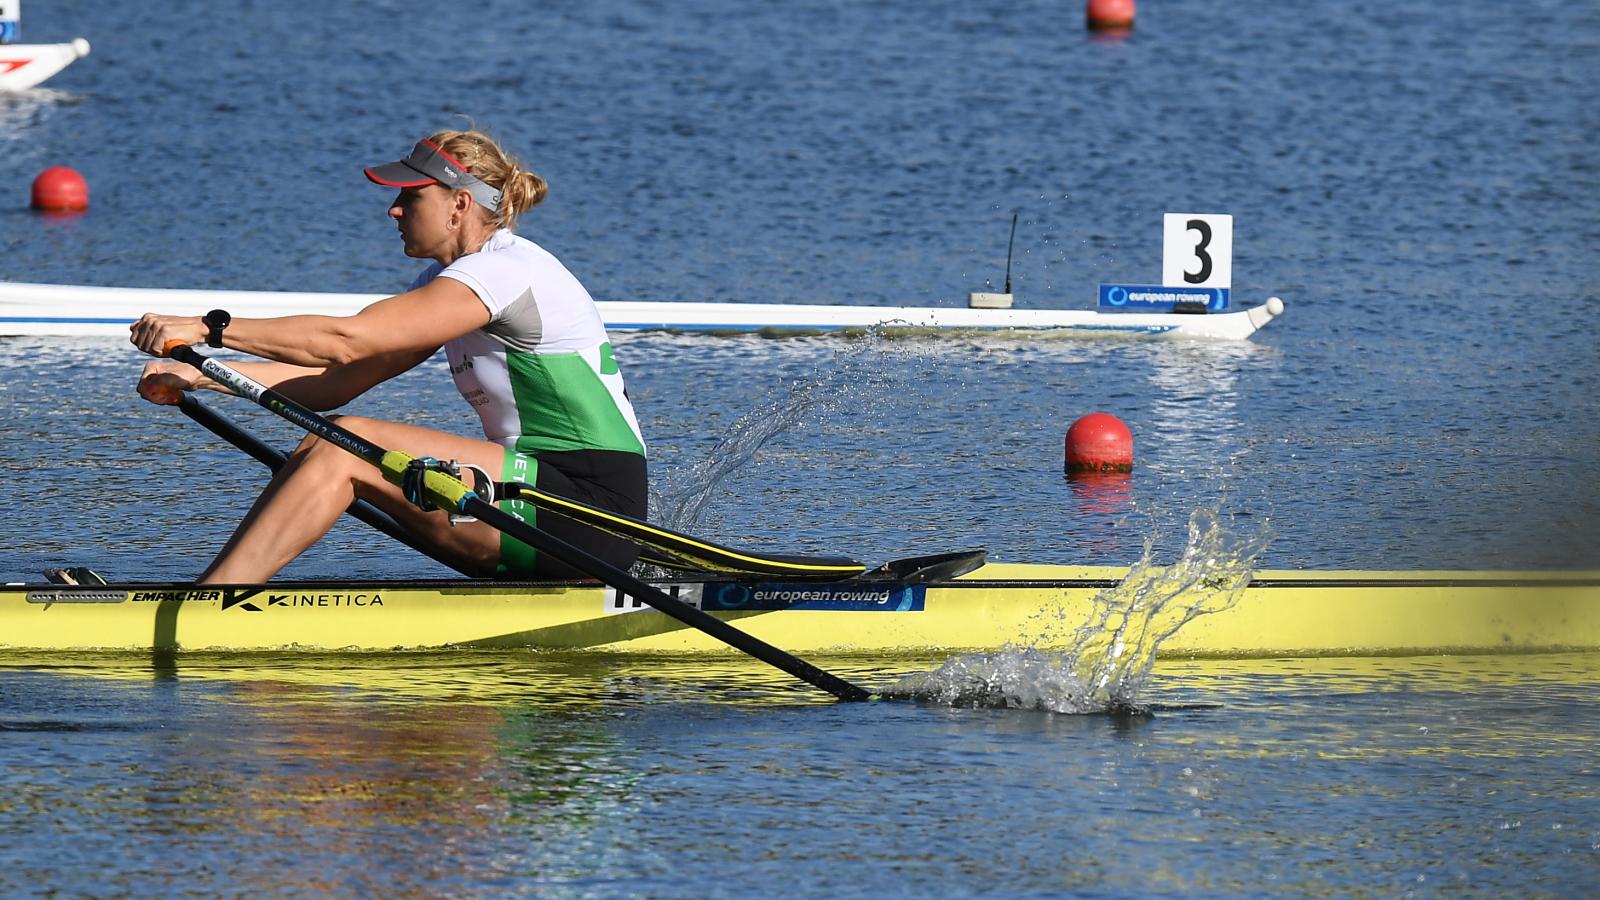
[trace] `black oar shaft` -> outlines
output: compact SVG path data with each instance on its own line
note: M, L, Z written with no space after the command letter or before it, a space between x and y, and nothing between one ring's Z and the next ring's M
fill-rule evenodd
M585 573L679 621L846 701L866 700L872 697L867 691L783 651L663 592L582 550L526 524L480 498L457 479L433 469L422 478L423 487L435 505L455 508ZM185 345L175 343L163 349L168 356L200 369L205 375L315 435L377 466L387 480L397 483L411 457L403 453L385 449L332 422L309 409Z
M871 696L867 691L773 646L612 566L582 549L522 521L475 496L468 499L462 511L543 552L555 557L632 598L642 600L661 612L679 621L844 700L866 700Z

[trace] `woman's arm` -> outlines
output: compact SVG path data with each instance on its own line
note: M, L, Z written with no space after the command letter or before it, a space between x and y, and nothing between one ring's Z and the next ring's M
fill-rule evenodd
M230 367L295 401L317 411L336 409L378 384L414 367L432 355L435 348L419 351L389 353L343 365L318 369L273 362L250 362L230 363ZM170 360L156 360L146 365L139 384L139 393L154 403L176 402L175 390L207 389L230 394L227 388L206 377L193 367Z
M371 388L412 368L431 357L438 348L434 346L418 350L388 352L340 365L330 366L320 371L275 363L263 363L262 366L282 366L281 379L276 382L275 389L285 396L317 411L332 410L344 405Z
M448 341L489 323L489 311L473 291L455 278L439 277L421 288L374 303L353 316L295 316L265 319L233 319L223 332L223 345L263 358L310 369L329 369L399 353L405 358L426 351L422 359ZM198 317L146 314L131 327L131 341L145 352L157 356L173 341L197 345L203 343L209 330Z

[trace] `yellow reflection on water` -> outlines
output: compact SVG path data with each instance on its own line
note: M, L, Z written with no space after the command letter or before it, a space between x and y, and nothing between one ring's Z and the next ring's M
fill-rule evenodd
M1249 676L1257 689L1262 686L1259 678L1278 678L1287 685L1313 684L1330 692L1349 691L1434 689L1466 692L1475 688L1525 682L1579 685L1592 684L1600 677L1600 653L1563 653L1555 654L1503 654L1394 657L1387 656L1232 659L1162 659L1154 669L1160 677L1203 690L1227 691L1239 677Z
M1267 726L1205 736L1210 755L1258 759L1303 757L1326 760L1489 759L1581 758L1592 753L1594 740L1588 720L1570 715L1572 708L1592 703L1595 685L1600 683L1600 653L1459 656L1216 660L1165 660L1157 665L1149 697L1155 708L1197 706L1214 708L1231 723L1248 714Z
M463 650L373 653L239 652L130 653L126 652L0 653L0 669L26 669L64 676L136 682L161 681L272 685L256 696L261 702L346 700L359 703L418 702L530 703L549 711L579 711L638 700L682 699L697 702L782 704L834 702L830 697L780 671L740 654L501 650ZM917 663L869 657L824 660L825 668L849 678L885 677ZM240 692L231 697L236 701L250 695Z

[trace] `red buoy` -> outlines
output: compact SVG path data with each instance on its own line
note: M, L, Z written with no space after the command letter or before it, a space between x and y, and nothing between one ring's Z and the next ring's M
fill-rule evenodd
M1086 23L1089 30L1125 30L1133 27L1135 16L1135 0L1088 0L1086 10Z
M83 210L88 208L88 187L86 181L77 171L65 166L55 166L46 169L37 176L32 185L32 207L43 210Z
M1130 430L1120 419L1107 413L1096 412L1080 417L1067 431L1065 439L1065 471L1070 475L1105 474L1128 473L1132 471L1133 457L1133 438Z

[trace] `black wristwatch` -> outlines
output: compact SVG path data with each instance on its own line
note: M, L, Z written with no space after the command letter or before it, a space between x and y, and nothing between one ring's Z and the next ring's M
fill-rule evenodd
M220 309L214 309L202 316L202 322L209 329L206 339L207 345L214 348L223 348L223 331L231 323L231 316L227 311Z

